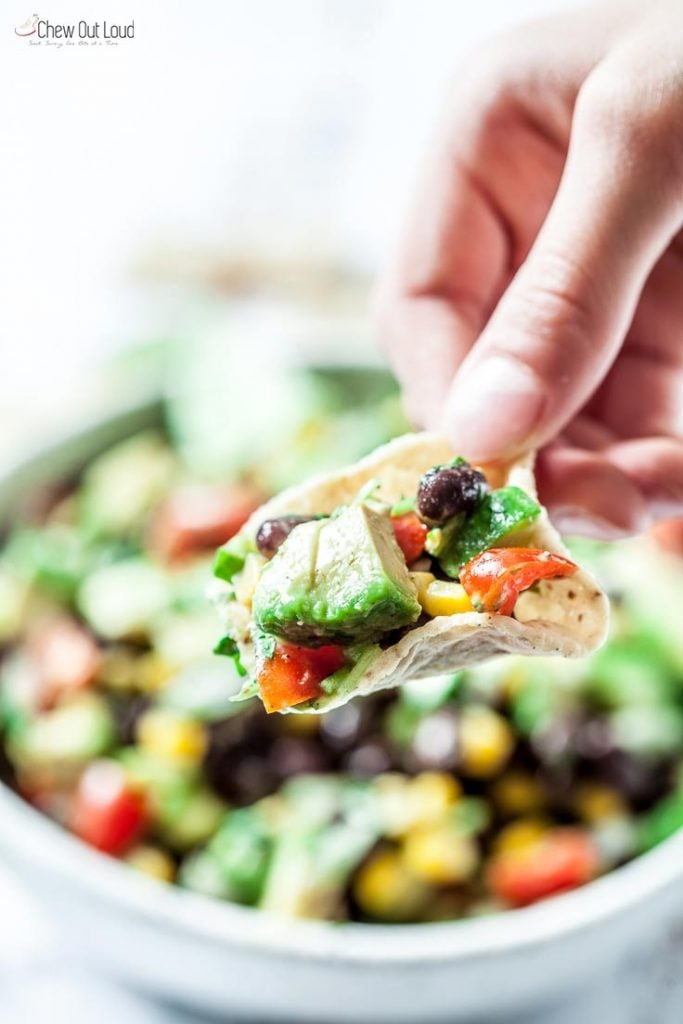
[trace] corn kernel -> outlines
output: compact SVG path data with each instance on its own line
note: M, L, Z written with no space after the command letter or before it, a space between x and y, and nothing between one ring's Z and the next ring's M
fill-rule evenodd
M497 853L515 851L524 849L534 844L548 831L548 826L542 820L534 818L527 818L515 821L504 827L498 834L494 843L494 848Z
M479 859L477 847L471 838L459 834L452 829L441 826L414 829L406 837L403 849L404 864L413 874L427 882L437 885L457 884L470 878L477 868Z
M475 611L469 597L460 583L450 582L435 579L426 586L422 598L418 589L418 598L425 612L432 617L441 616L450 616L456 614Z
M542 785L530 774L519 771L509 771L495 781L491 789L491 795L496 806L503 815L516 816L535 813L541 810L545 804L545 796Z
M113 648L104 654L102 676L102 682L105 687L115 690L152 693L162 690L172 673L170 666L155 651L138 656L134 656L122 649Z
M207 739L205 730L201 723L179 715L173 711L161 708L154 708L142 715L137 724L137 737L139 745L149 753L170 760L197 762L203 757L206 747Z
M313 714L302 713L300 714L290 714L282 716L282 724L278 723L283 731L293 735L312 736L317 734L320 728L321 716Z
M465 774L478 778L488 778L500 772L510 757L514 746L514 739L510 727L503 717L491 709L483 705L473 705L463 709L460 724L460 766Z
M164 689L173 673L172 667L157 653L150 652L138 658L137 669L138 688L145 693L157 693Z
M420 773L408 783L408 798L410 805L410 818L413 823L429 823L443 816L460 798L462 794L462 788L458 780L448 773L433 771Z
M613 818L624 818L629 816L629 809L620 794L612 787L597 783L586 783L578 787L573 803L577 814L587 823L594 824Z
M422 881L405 868L399 851L393 850L381 850L376 853L361 867L354 884L354 895L361 909L371 917L392 921L408 920L418 914L428 901L431 890Z
M175 879L176 867L171 857L160 848L149 845L140 845L132 849L125 857L125 862L137 870L160 881L171 882Z
M417 598L420 604L423 606L428 586L435 581L435 576L430 572L417 572L410 572L411 579L417 590Z

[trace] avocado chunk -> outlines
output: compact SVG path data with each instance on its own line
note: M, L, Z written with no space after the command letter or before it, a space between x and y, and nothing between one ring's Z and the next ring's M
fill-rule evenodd
M443 571L452 578L458 578L461 567L481 552L495 546L503 539L518 533L522 539L524 532L540 515L540 505L522 489L515 486L507 486L485 495L475 512L466 520L460 529L453 530L444 547L437 555ZM448 534L448 523L443 531Z
M351 506L335 517L301 524L295 528L269 563L263 569L253 597L253 617L261 630L301 645L313 645L330 642L347 643L375 641L388 632L417 621L421 610L405 561L394 536L389 516L361 504Z

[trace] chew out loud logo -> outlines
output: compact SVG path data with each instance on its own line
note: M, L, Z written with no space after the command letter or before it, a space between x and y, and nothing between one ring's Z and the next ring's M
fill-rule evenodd
M14 29L16 35L22 37L32 37L31 42L39 40L70 42L79 41L97 41L108 42L134 38L135 30L134 20L127 24L108 21L104 20L92 22L84 20L68 24L55 22L42 18L34 13Z

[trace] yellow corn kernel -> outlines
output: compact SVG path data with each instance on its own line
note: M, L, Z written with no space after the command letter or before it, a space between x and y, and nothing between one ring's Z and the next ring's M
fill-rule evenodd
M435 576L430 572L422 571L410 572L411 579L417 590L417 598L420 604L424 605L427 589L431 583L435 582Z
M595 824L608 819L626 817L629 813L628 807L619 793L612 787L597 783L585 783L578 787L573 803L575 811L586 823Z
M499 773L508 761L514 746L514 739L510 726L500 714L483 705L472 705L463 709L460 724L460 767L465 774L478 778L487 778Z
M144 693L156 693L163 690L173 673L172 667L157 653L150 652L138 658L137 667L138 688Z
M450 616L456 614L475 611L469 597L461 584L434 579L425 589L421 597L418 589L418 599L425 612L432 617L441 616Z
M206 732L202 724L168 709L160 708L153 708L143 714L139 720L136 731L139 745L150 753L171 760L198 762L203 757L207 742Z
M534 844L548 831L548 826L542 820L535 818L527 818L515 821L504 827L498 834L494 843L494 848L497 853L516 851L524 849Z
M104 654L102 682L105 687L115 690L155 693L163 689L172 673L172 669L159 654L152 652L137 656L133 656L128 652L121 649L113 648Z
M408 797L411 823L429 823L445 815L462 796L462 788L458 780L448 773L432 771L420 773L408 783Z
M321 720L321 716L313 714L302 713L300 714L290 714L281 716L283 721L278 724L281 730L290 734L307 736L316 735L319 731Z
M132 849L125 857L126 863L137 870L160 881L171 882L175 879L176 867L174 861L167 853L157 847L149 845L140 845Z
M430 889L404 866L401 855L397 850L380 850L369 859L361 868L354 883L354 895L361 909L369 916L390 921L403 921L415 917L426 904L430 894Z
M530 774L519 771L509 771L494 782L491 788L491 795L496 806L503 815L516 816L535 813L543 809L545 802L545 796L542 785Z
M403 858L405 866L416 876L434 885L446 885L464 882L472 876L478 865L479 857L476 845L471 839L458 833L451 828L440 826L419 828L412 831L405 838L403 849Z

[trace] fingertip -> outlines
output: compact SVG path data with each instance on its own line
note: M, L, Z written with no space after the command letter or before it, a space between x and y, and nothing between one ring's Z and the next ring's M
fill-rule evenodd
M543 450L539 455L537 466L537 479L540 497L561 532L612 540L641 533L649 526L651 518L647 504L637 485L602 453L558 446Z
M534 434L542 418L546 400L543 390L532 370L519 360L503 355L492 354L475 362L471 368L466 366L458 373L448 394L442 417L442 429L457 450L475 461L491 461L511 457L532 446Z

